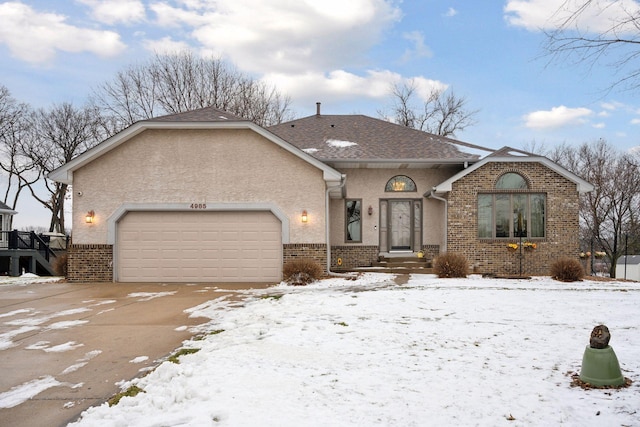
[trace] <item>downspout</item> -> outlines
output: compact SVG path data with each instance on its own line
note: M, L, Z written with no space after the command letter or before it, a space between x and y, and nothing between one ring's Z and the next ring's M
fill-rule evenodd
M331 269L331 254L330 231L330 219L329 195L330 191L337 189L341 189L345 186L346 182L346 175L342 173L341 177L341 181L339 185L335 187L327 187L325 194L325 236L327 248L326 253L327 251L326 266L327 274L331 276L344 277L353 277L353 274L332 272Z
M444 249L441 253L445 253L447 252L448 240L448 226L447 228L448 220L448 200L439 196L435 196L435 188L433 188L430 193L428 197L444 202L445 210L445 216L444 239Z

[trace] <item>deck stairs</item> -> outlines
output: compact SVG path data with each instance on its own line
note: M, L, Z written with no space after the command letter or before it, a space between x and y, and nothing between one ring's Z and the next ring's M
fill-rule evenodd
M14 230L12 231L0 231L0 274L14 276L18 276L26 272L41 275L57 275L53 266L56 259L65 252L68 241L66 236L62 244L53 245L49 236L38 234L32 231L28 232Z

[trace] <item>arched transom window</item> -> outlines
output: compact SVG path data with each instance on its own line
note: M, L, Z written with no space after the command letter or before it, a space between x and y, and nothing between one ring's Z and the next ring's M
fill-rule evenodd
M527 182L523 176L517 173L510 172L504 174L496 181L495 188L498 189L528 189L528 185Z
M412 179L407 176L403 175L397 175L390 179L387 183L385 187L385 192L416 192L417 188L415 183Z

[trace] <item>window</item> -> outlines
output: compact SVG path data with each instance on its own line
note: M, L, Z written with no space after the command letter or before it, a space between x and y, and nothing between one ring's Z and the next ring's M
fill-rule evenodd
M516 173L508 173L501 176L496 182L496 190L503 190L492 194L478 194L478 237L483 238L545 238L545 215L546 195L542 193L528 193L520 191L528 189L527 181L520 175ZM511 193L507 190L521 190L516 193Z
M525 179L521 175L516 173L511 172L503 175L496 181L495 189L528 189L528 185Z
M347 199L345 205L345 241L348 242L355 243L362 242L362 218L361 214L362 210L362 203L361 199Z
M417 188L415 183L412 179L407 176L402 175L398 175L390 179L387 183L385 187L385 192L416 192Z

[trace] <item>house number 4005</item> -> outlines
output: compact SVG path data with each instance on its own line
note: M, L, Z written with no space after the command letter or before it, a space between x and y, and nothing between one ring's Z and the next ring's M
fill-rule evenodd
M205 203L192 203L190 206L191 209L206 209L206 207L207 207Z

